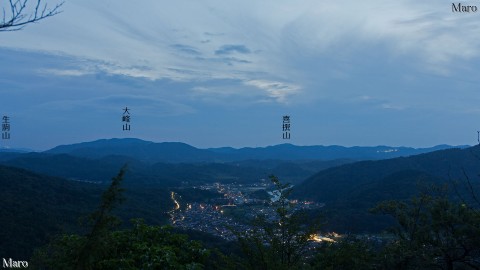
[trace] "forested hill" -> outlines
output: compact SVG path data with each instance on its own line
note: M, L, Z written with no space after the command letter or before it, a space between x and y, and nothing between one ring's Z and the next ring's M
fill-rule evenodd
M297 183L325 168L339 165L354 161L350 160L304 161L260 160L249 160L225 163L197 163L193 164L181 163L161 163L149 164L127 156L108 156L96 159L75 156L68 154L30 153L12 155L0 152L0 164L27 169L38 173L65 178L72 180L101 183L108 183L111 176L115 174L122 165L128 164L127 178L124 184L128 187L144 187L148 186L163 187L179 186L183 183L196 184L200 183L227 182L249 183L258 181L263 178L267 178L269 174L274 174L292 183Z
M41 175L24 170L0 165L0 184L1 188L0 201L0 222L1 226L0 235L0 254L7 254L13 257L28 259L33 248L46 243L54 234L64 230L72 230L78 223L77 219L93 210L99 198L101 191L98 185L68 181L58 178Z
M362 161L331 168L321 171L307 179L302 183L295 187L293 195L300 196L303 198L323 202L330 202L340 200L347 200L350 195L356 193L368 187L387 181L394 182L393 175L403 171L416 171L426 175L430 175L438 181L445 181L460 179L464 179L464 173L477 183L480 170L480 146L471 147L471 148L461 149L451 149L438 151L414 156L374 161ZM411 190L416 190L416 186L412 183ZM414 180L421 180L416 177Z
M480 148L476 146L468 149L450 149L414 156L375 161L361 161L323 170L307 179L300 184L294 187L293 197L325 203L325 209L328 213L326 217L328 221L327 228L342 232L378 232L393 224L378 215L369 214L369 210L384 200L406 200L418 194L422 191L429 190L432 184L441 185L448 184L451 195L457 200L456 191L460 192L465 199L471 199L471 193L468 189L467 176L471 183L474 190L480 190L480 181L478 175L480 171Z
M58 154L63 153L75 156L90 158L100 158L113 155L127 156L143 162L151 163L164 162L178 163L183 162L210 162L215 161L216 154L207 150L198 149L187 144L178 142L169 142L157 143L130 138L132 139L104 139L91 142L86 142L69 145L62 145L46 151L46 153Z
M85 218L96 209L100 200L100 195L108 186L69 180L38 174L22 169L0 165L0 244L0 253L19 259L29 259L34 248L44 245L55 235L61 232L78 232L82 227L79 222L79 218ZM164 214L173 207L167 190L151 188L138 188L125 190L125 202L118 209L118 214L124 221L133 218L143 218L151 224L164 224L168 215Z

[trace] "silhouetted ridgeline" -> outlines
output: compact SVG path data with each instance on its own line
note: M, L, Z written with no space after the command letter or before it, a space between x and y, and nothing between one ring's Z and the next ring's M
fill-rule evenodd
M309 200L326 203L326 209L331 210L330 221L336 229L340 227L346 231L350 230L359 231L374 231L386 224L379 224L378 228L374 228L371 224L377 224L384 221L377 220L378 217L367 213L368 209L375 206L379 202L383 200L400 199L407 199L419 192L419 188L424 188L431 184L441 185L448 183L453 194L454 186L463 194L469 193L466 189L466 179L464 173L469 177L473 186L480 190L480 181L478 175L480 171L480 146L463 149L451 149L433 152L414 156L374 161L363 161L326 169L314 175L295 187L292 196ZM354 229L351 224L356 224Z
M312 159L316 160L351 159L355 160L378 159L392 158L402 156L414 155L438 150L451 148L453 146L441 145L430 148L422 148L418 149L405 147L390 147L386 146L366 147L318 146L297 146L289 144L282 144L273 146L253 148L248 147L239 149L227 147L219 148L199 149L184 143L174 142L169 142L157 143L135 139L103 139L97 141L58 146L45 152L54 154L64 153L76 156L92 158L98 158L111 155L129 156L143 162L152 163L161 162L178 163L185 162L189 163L194 162L223 162L253 159L258 160L274 159L279 160L303 160Z

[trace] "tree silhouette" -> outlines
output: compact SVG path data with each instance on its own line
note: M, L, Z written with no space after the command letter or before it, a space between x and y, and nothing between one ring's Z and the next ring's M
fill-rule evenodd
M271 174L270 179L275 186L278 198L272 205L276 211L276 215L273 221L268 221L262 216L258 216L253 225L252 231L244 232L235 232L242 252L246 259L242 263L242 268L249 269L301 269L306 261L305 255L307 251L311 235L318 230L318 224L306 225L305 216L300 213L295 212L288 198L292 188L291 184L282 184L280 180L275 176Z
M0 31L17 31L22 29L28 24L35 23L46 18L51 17L61 12L60 8L65 2L61 2L55 5L53 8L49 8L47 3L43 3L42 0L37 0L35 4L29 4L30 0L10 0L2 5L3 18L0 22Z
M436 190L433 194L424 193L412 199L410 203L394 201L383 202L376 207L375 211L392 216L398 224L394 231L396 240L388 245L385 250L385 259L384 264L387 269L480 269L480 216L476 209L465 204L451 199L447 195L446 188Z
M33 269L41 269L45 270L54 269L76 270L111 269L204 269L205 264L209 263L210 251L202 246L200 242L190 241L186 235L174 233L171 227L165 226L153 226L145 224L141 219L132 220L132 227L125 229L118 229L119 220L111 213L123 200L121 184L126 170L125 165L113 179L108 189L103 193L99 207L90 217L91 230L86 235L68 234L59 235L46 246L36 250L30 265Z

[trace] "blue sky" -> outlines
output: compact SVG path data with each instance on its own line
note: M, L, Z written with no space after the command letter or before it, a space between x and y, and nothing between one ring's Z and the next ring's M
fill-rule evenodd
M66 0L61 14L27 27L21 31L0 33L0 113L11 117L11 141L2 141L2 146L31 148L41 150L59 145L106 138L134 137L155 141L181 141L200 148L226 146L265 146L287 142L299 145L384 145L423 147L444 144L476 144L476 131L480 129L480 35L480 13L452 13L450 1L377 1L373 0L301 1L272 0L258 1L184 1ZM282 115L291 115L291 140L282 140ZM122 131L122 110L127 105L131 110L131 132Z

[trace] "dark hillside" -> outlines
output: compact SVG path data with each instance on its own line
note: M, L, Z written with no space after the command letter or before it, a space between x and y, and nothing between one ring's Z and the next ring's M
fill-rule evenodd
M68 181L58 178L35 174L22 169L0 166L0 183L1 187L0 200L0 218L1 222L0 239L0 254L4 257L9 257L21 259L28 259L34 247L44 244L56 233L62 231L70 231L75 228L79 218L92 211L98 201L101 190L98 185Z
M477 146L472 148L462 149L453 149L445 150L414 156L375 161L363 161L344 165L324 170L307 179L295 188L294 195L307 199L323 202L330 202L340 200L347 199L352 192L362 190L366 186L370 186L390 175L399 172L407 170L412 170L426 173L444 180L463 178L463 171L472 177L476 177L480 171L480 148ZM396 181L390 177L388 181ZM415 191L415 186L410 188Z
M469 177L475 189L480 190L480 181L478 177L480 170L480 150L478 146L466 149L450 149L415 156L376 161L363 161L344 165L324 170L309 178L294 188L292 195L298 198L326 203L325 210L329 212L329 227L334 230L347 231L379 231L387 225L389 221L368 213L368 210L383 200L405 200L426 189L429 185L434 184L438 185L449 184L453 195L454 181L458 181L457 188L460 193L468 194L465 183L466 179L464 173Z
M0 222L1 226L0 235L0 256L15 258L19 260L28 260L33 249L46 243L55 235L61 232L70 233L83 231L78 219L84 218L95 210L100 201L100 195L108 186L69 180L38 174L22 169L4 166L0 165ZM126 188L124 196L126 200L115 212L124 222L132 218L142 218L150 224L164 224L168 218L166 212L171 209L173 205L171 201L167 190L155 188ZM124 181L129 182L128 177Z

